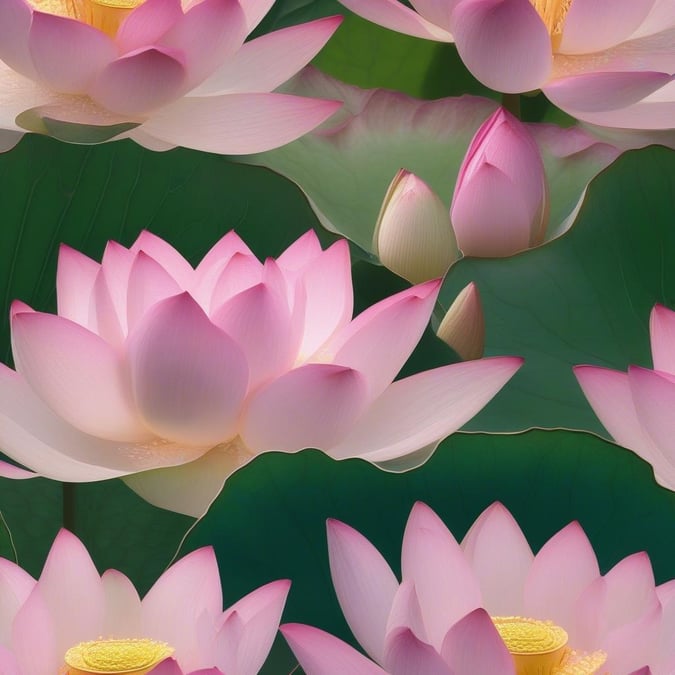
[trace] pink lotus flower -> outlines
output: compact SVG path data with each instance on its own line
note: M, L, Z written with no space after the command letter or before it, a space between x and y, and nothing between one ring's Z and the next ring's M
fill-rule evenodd
M494 90L513 93L541 89L553 103L575 117L596 124L614 127L653 129L673 128L675 116L675 14L671 0L413 0L411 9L397 0L340 0L343 5L371 21L402 33L444 42L455 42L461 58L475 77Z
M332 578L339 602L350 629L372 661L338 639L315 628L294 623L280 627L307 675L334 675L345 672L355 675L409 675L414 672L426 675L529 674L585 675L593 673L632 674L672 675L675 667L675 580L656 587L648 557L643 552L627 557L602 576L592 547L578 523L572 523L548 540L535 557L512 515L499 502L492 505L477 519L460 545L431 508L419 502L412 509L404 534L401 558L402 582L398 580L385 560L366 538L340 521L328 521L328 543Z
M488 118L475 135L460 168L450 211L450 217L459 247L465 255L485 257L503 257L543 243L548 223L548 185L539 148L525 126L501 107Z
M0 7L0 128L0 150L10 149L27 129L79 143L94 143L127 136L150 149L162 150L178 145L217 153L236 154L260 151L285 144L317 126L340 106L336 102L269 93L298 71L323 47L342 19L331 17L270 33L244 44L244 40L273 4L273 0L64 0L46 3L41 0L2 0Z
M673 416L675 401L675 312L657 304L651 312L650 321L651 347L654 370L631 365L627 373L615 371L607 368L589 365L575 366L574 372L585 395L599 419L616 442L633 451L652 466L656 480L669 490L675 490L675 427Z
M141 601L129 578L117 570L108 570L100 577L83 543L68 531L61 530L53 544L40 577L37 581L12 562L0 557L0 671L5 675L83 675L128 672L158 675L176 675L197 671L204 675L255 675L262 666L273 643L290 585L286 580L272 582L252 592L224 611L217 563L212 548L201 548L169 567ZM114 658L117 668L106 667Z
M320 448L336 459L359 457L396 471L423 462L441 439L458 429L484 406L523 363L519 357L499 357L445 366L391 383L420 338L428 322L441 282L437 280L416 286L379 302L352 320L353 301L348 244L342 239L324 252L311 230L275 260L260 262L233 231L221 239L194 270L167 242L145 231L129 249L110 241L99 264L65 246L60 251L57 275L58 316L37 312L17 301L12 308L11 328L16 371L0 365L0 447L6 455L44 476L63 481L91 481L124 476L129 486L153 504L196 516L203 514L229 475L261 452ZM15 478L32 474L4 464L4 475Z

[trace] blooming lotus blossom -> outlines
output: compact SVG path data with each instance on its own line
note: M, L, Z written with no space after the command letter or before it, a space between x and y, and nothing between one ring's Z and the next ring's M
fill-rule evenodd
M581 387L592 408L608 432L617 443L633 451L652 466L656 480L669 490L675 490L675 427L673 417L673 406L675 402L675 312L661 305L656 305L651 312L650 322L651 348L654 370L631 365L626 373L590 365L575 366L574 372Z
M1 0L0 13L0 151L11 148L27 130L79 143L94 143L126 136L151 149L162 150L179 145L212 152L231 154L254 152L276 147L302 135L333 114L339 103L269 93L298 71L321 49L340 23L340 17L331 17L277 31L243 43L272 5L274 0L17 0Z
M598 125L642 129L669 129L675 127L675 14L671 0L413 0L411 9L398 0L339 0L342 4L365 18L396 31L431 40L455 43L462 60L476 78L494 90L513 93L541 89L553 103L575 117Z
M54 541L40 577L37 581L14 563L0 557L0 672L6 675L102 675L132 672L138 675L179 675L197 672L201 675L254 675L260 670L274 641L290 584L287 580L275 581L253 591L224 611L218 567L212 548L202 548L184 557L168 568L141 601L130 579L115 569L99 575L87 551L77 537L62 529Z
M343 239L323 252L312 230L289 247L278 259L260 262L233 231L223 237L194 270L170 244L144 231L129 249L110 241L100 264L64 245L60 251L57 274L58 316L36 311L17 301L10 312L15 371L0 364L0 447L7 456L46 477L69 482L91 481L124 476L128 485L151 503L191 515L201 515L222 488L225 478L263 451L295 452L307 447L322 449L335 459L357 457L396 470L423 462L441 439L458 429L484 406L523 363L519 357L500 357L444 366L392 382L426 329L441 280L415 286L377 303L352 320L353 302L349 248ZM13 466L0 464L0 474L15 479L32 475Z
M460 545L431 508L418 502L412 509L403 537L400 582L380 553L365 537L341 521L328 521L328 544L332 579L339 602L350 629L372 661L339 639L315 628L298 624L283 625L281 629L307 675L335 675L346 672L356 675L407 675L414 673L440 675L498 674L503 675L588 675L592 673L672 675L675 667L675 580L656 587L649 559L644 552L628 556L602 576L592 547L578 523L573 522L548 540L535 556L511 514L497 502L479 516Z
M459 170L450 211L450 217L459 247L465 255L485 257L503 257L540 244L544 241L549 213L548 186L539 148L525 126L501 107L485 121L475 135Z

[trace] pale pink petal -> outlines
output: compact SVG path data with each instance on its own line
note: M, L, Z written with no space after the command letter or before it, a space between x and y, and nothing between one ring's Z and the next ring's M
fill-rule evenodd
M384 665L388 673L392 675L455 675L448 665L436 650L430 645L421 641L408 628L402 628L394 631L387 636L387 641Z
M246 17L247 33L250 33L259 23L268 12L274 3L274 0L245 0L247 1L242 3L242 8Z
M246 444L257 451L276 450L291 452L306 448L327 448L335 445L347 432L367 406L367 383L361 374L351 369L331 364L309 364L290 371L257 391L250 400L242 421L241 436Z
M438 441L457 430L486 405L522 365L522 359L515 357L495 357L450 365L423 372L393 383L375 402L344 439L326 450L334 458L359 457L375 462L384 462L398 458Z
M17 612L30 595L37 581L17 565L6 559L0 557L0 597L2 601L0 605L0 645L10 644L12 623Z
M524 616L543 617L562 626L574 626L573 613L574 605L584 589L599 577L598 563L592 547L581 527L577 522L573 522L549 539L535 557L525 584L524 595Z
M129 339L128 348L133 393L140 414L146 425L160 437L191 446L212 446L228 440L235 434L237 418L247 389L248 371L244 355L239 346L221 330L212 324L197 304L186 292L155 304L145 315Z
M176 650L176 654L183 670L188 671L203 665L200 661L195 634L197 629L197 619L205 612L215 619L222 611L222 594L217 562L212 547L206 547L193 552L173 564L155 583L143 599L141 612L143 633L144 637L167 642Z
M142 127L149 134L170 143L204 151L225 154L247 154L266 151L283 145L310 131L328 118L341 106L340 102L269 93L235 94L210 97L186 97L157 111Z
M49 407L78 429L92 435L119 441L135 441L149 438L150 434L144 427L135 410L129 382L120 357L106 342L80 325L55 315L33 312L16 314L12 321L13 349L18 371L24 376L32 388Z
M290 309L286 297L270 284L263 282L239 293L225 303L211 316L211 320L240 345L246 357L249 369L249 386L251 390L290 369L293 365L297 351L299 335L298 330L292 330Z
M0 477L12 479L27 479L36 477L39 475L6 462L0 460Z
M187 74L179 51L168 48L149 47L127 53L113 61L100 72L88 91L89 95L99 104L116 113L135 116L144 114L163 105L170 103L180 95L185 85Z
M147 230L143 230L139 235L129 250L133 253L143 251L160 264L176 281L183 289L187 289L192 282L194 277L194 270L185 258L170 244L165 240Z
M358 370L368 379L370 400L377 398L392 382L420 340L429 321L440 287L440 280L434 280L408 289L385 299L365 310L342 330L326 348L335 355L330 359L335 363Z
M54 637L57 654L63 655L71 646L88 639L95 639L101 632L103 626L105 597L101 579L87 550L77 537L63 528L58 534L52 546L39 579L37 586L54 622Z
M348 673L352 675L388 675L385 671L344 642L325 632L316 628L300 624L284 624L280 630L294 653L306 675L340 675Z
M451 14L459 0L411 0L410 4L426 19L440 27L449 30Z
M225 93L248 92L271 92L295 74L311 60L319 52L341 23L342 17L332 16L278 30L245 43L239 51L221 66L199 86L190 92L190 96L211 96Z
M644 613L636 620L613 631L600 644L600 648L608 653L608 659L604 666L608 669L607 672L630 672L643 667L645 663L653 662L654 656L658 651L659 641L659 630L662 616L661 607L657 603ZM656 671L664 674L672 672L667 669Z
M385 634L389 634L391 631L402 628L409 628L417 638L423 641L428 641L428 637L422 610L417 595L414 584L411 580L405 580L399 586L395 595L387 621Z
M13 653L0 644L0 671L5 675L26 675L20 669L17 661Z
M104 604L105 610L102 633L107 638L116 638L123 639L131 636L142 635L141 614L141 602L138 594L132 582L122 573L116 570L107 570L101 577L105 599Z
M372 22L401 33L436 41L453 42L453 37L448 30L427 20L398 0L340 0L341 4L361 16Z
M178 665L174 658L170 658L163 661L149 672L153 675L184 675L183 671Z
M113 42L107 35L83 22L42 12L34 12L28 41L30 52L37 76L41 80L49 87L63 93L84 94L98 72L116 57L117 51Z
M60 244L57 269L56 284L58 314L88 328L91 296L100 265L88 257L78 252L65 244Z
M331 574L336 594L346 620L355 637L369 655L376 661L382 663L384 658L384 644L388 619L399 584L392 570L377 549L360 533L340 521L329 519L327 523L328 546Z
M236 672L237 668L237 651L244 632L244 622L237 612L230 612L226 616L219 630L216 638L217 644L217 653L216 662L219 668L226 673Z
M675 661L675 642L671 639L675 632L675 580L670 581L657 587L657 592L663 611L660 635L661 635L659 655L661 661Z
M131 331L154 304L169 297L180 294L182 290L174 278L153 258L141 250L137 255L132 265L127 286L127 298L126 302L128 331Z
M194 517L202 517L221 490L225 481L230 475L253 459L254 455L235 444L215 448L192 461L188 461L177 466L135 473L124 478L125 483L146 501L158 507Z
M457 4L452 14L452 28L458 51L463 61L474 76L487 86L498 91L516 93L538 89L548 78L552 65L551 45L548 30L529 0L464 0Z
M183 16L181 0L147 0L137 7L124 19L115 36L115 42L121 54L154 44Z
M6 0L0 3L0 59L13 69L27 77L35 77L35 71L29 51L28 38L33 12L27 3L23 0Z
M97 275L93 286L89 317L87 322L89 330L100 337L113 351L121 351L127 333L126 318L126 296L122 297L118 294L120 284L116 283L120 276L119 269L102 266Z
M10 150L14 148L24 135L23 133L18 133L14 131L4 129L0 129L0 152L5 152Z
M353 312L353 292L351 276L351 266L348 243L343 238L308 262L303 268L300 282L306 291L305 319L304 335L300 349L300 359L309 358L334 334L349 323Z
M403 538L401 567L403 580L413 582L419 599L431 643L439 650L449 627L462 617L482 604L479 584L464 554L452 535L437 515L425 504L417 501L410 514Z
M262 282L264 269L263 264L252 254L244 252L236 252L224 266L221 272L214 282L211 295L208 300L210 313L217 311L224 303L237 294Z
M554 104L573 115L577 113L591 113L609 111L626 107L640 101L670 82L673 76L663 72L645 71L633 71L629 72L593 72L556 79L548 83L542 90Z
M453 675L472 675L483 674L516 675L513 659L496 629L488 613L484 609L479 608L470 613L452 626L443 640L441 654L452 670Z
M654 5L655 0L573 0L565 17L562 29L562 39L558 51L567 54L584 54L600 51L616 45L631 36L647 17Z
M322 255L321 245L315 231L311 229L291 244L276 260L280 268L292 271L297 271L309 264L313 260Z
M675 312L662 305L656 304L650 315L650 326L651 348L654 369L664 371L675 375Z
M526 538L514 518L504 506L497 502L484 511L473 524L462 542L462 547L472 569L479 581L483 600L482 604L491 615L498 616L522 615L524 611L523 604L523 593L526 578L534 557Z
M575 645L578 649L591 652L598 649L604 633L605 615L605 608L607 593L607 585L604 578L598 577L584 589L574 604L573 610L569 613L574 623L566 624L564 628L568 634L570 643Z
M190 8L161 39L158 44L162 48L173 50L182 55L187 77L186 88L191 89L198 84L217 67L237 51L243 43L247 33L245 15L241 3L237 0L202 0Z

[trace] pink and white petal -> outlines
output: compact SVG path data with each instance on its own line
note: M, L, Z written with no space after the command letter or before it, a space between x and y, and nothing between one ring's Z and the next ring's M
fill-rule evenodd
M666 72L644 71L609 72L592 72L556 79L546 84L542 89L547 97L557 106L575 116L580 112L585 120L584 113L602 113L627 107L643 100L672 81L673 76Z
M205 298L211 314L215 312L226 302L239 293L262 282L263 278L264 266L253 254L242 252L236 252L224 266L221 272L215 281L210 297Z
M392 675L454 675L454 673L438 652L430 645L420 640L408 628L402 628L394 631L387 636L384 665L388 673Z
M307 675L342 675L346 673L353 675L388 675L384 670L358 652L349 645L335 637L319 629L301 624L284 624L280 630L292 650L300 665Z
M0 645L8 645L11 641L12 623L18 611L30 595L36 583L35 579L17 565L6 559L0 557L0 596L3 600L0 604Z
M58 314L85 327L89 328L90 303L95 281L100 268L99 264L65 244L61 244L59 251L56 280L56 287Z
M654 369L667 372L675 376L675 312L662 305L658 304L654 306L650 315L650 327L651 349Z
M30 54L28 40L33 12L29 5L23 0L6 0L0 4L0 59L10 67L25 76L31 78L35 77L35 71Z
M225 618L220 627L216 638L217 652L215 664L225 673L236 672L237 668L237 651L244 632L244 622L237 612L231 612L225 615Z
M212 323L189 294L183 293L156 303L145 315L128 341L128 358L130 366L132 391L139 414L148 428L162 438L192 447L210 447L229 440L235 434L237 421L248 384L248 370L244 354L236 342Z
M358 372L348 368L331 364L309 364L290 371L258 390L250 399L241 424L241 435L246 445L256 451L276 450L290 452L308 448L326 449L333 446L343 438L366 408L368 400L367 384L365 378Z
M454 364L423 372L395 382L389 386L340 442L325 450L334 458L360 457L376 463L402 457L444 438L458 429L482 409L518 370L523 361L517 357L494 357Z
M174 278L153 258L141 250L137 255L132 265L128 280L126 305L127 311L127 325L130 333L149 309L158 302L172 296L180 294L182 290Z
M186 97L157 111L141 126L149 134L170 143L194 149L223 154L247 154L266 151L288 143L310 131L327 119L341 106L340 102L271 93L255 93L251 94L234 94L210 97Z
M340 521L328 519L327 526L328 549L332 580L341 609L352 632L365 651L377 662L383 663L388 620L399 585L394 573L380 553L363 535Z
M385 634L388 634L394 630L402 628L409 628L418 639L428 642L429 640L421 607L417 595L414 584L411 580L405 580L400 584L396 593L388 616Z
M479 584L461 548L439 517L425 504L416 502L409 517L403 538L401 566L403 581L413 581L420 604L431 644L439 651L448 628L461 618L481 605L481 596Z
M188 262L173 246L163 239L147 230L143 230L130 248L131 252L143 251L161 265L176 281L182 289L187 290L193 282L194 278L194 271L192 267Z
M279 580L268 584L252 592L240 600L230 609L236 611L244 623L242 634L237 647L237 675L256 675L262 667L268 655L276 636L291 582L287 580Z
M94 639L101 634L105 613L105 595L101 579L89 554L79 539L67 530L61 529L53 543L36 587L39 591L52 618L56 653L62 655L72 646L89 639Z
M564 54L586 54L607 49L629 38L648 16L654 5L655 0L573 0L565 17L562 32L562 39L558 50Z
M410 288L385 299L366 309L333 338L325 349L335 355L330 359L335 363L358 370L365 375L368 381L371 400L378 398L392 382L420 340L429 321L440 287L440 280L434 280Z
M262 384L290 369L293 365L297 353L298 331L292 330L290 309L286 297L270 284L263 282L241 292L226 302L211 316L211 320L240 345L246 357L249 369L249 391L253 390Z
M32 388L49 407L75 427L86 433L116 441L136 441L149 438L150 434L143 425L135 410L131 389L121 358L106 342L80 325L58 316L36 312L15 314L12 321L13 349L18 371L24 376Z
M413 6L416 11L429 21L446 30L450 31L450 24L451 14L459 0L411 0L410 4Z
M453 42L453 37L449 30L426 19L416 12L397 0L339 0L343 5L355 13L372 22L398 32L430 40L446 42Z
M141 612L141 601L133 583L122 573L113 569L105 571L101 578L105 598L104 603L105 610L102 633L107 638L128 638L129 636L142 635Z
M183 18L183 13L181 0L146 0L129 13L120 26L115 37L115 42L120 54L124 54L146 46L156 44L163 35L178 21Z
M55 632L57 620L51 613L39 588L36 586L17 614L12 627L11 650L19 666L19 674L24 675L43 675L47 673L57 673L63 662L63 653L58 651Z
M195 89L190 92L190 96L211 96L225 93L250 92L271 92L298 72L319 52L341 23L343 18L339 16L331 16L272 32L245 43L236 53Z
M529 0L463 0L456 5L451 17L453 32L458 51L464 63L474 76L487 86L495 90L510 93L518 93L538 89L548 79L553 63L549 33L541 18Z
M213 449L199 457L176 466L141 472L125 476L124 481L130 488L145 500L158 507L197 518L205 514L211 504L221 491L227 478L254 458L253 454L235 444Z
M126 319L126 296L120 297L116 292L118 288L119 271L113 271L109 268L102 266L96 277L92 291L89 317L87 323L87 328L102 339L114 351L118 352L122 351L127 332Z
M516 675L513 658L506 647L488 613L483 608L478 608L461 619L450 628L443 641L441 649L441 654L450 667L453 675L469 675L499 673L499 675Z
M576 521L568 525L546 542L534 559L525 584L524 593L524 611L526 616L544 617L562 626L574 626L574 607L580 595L600 574L596 557L592 547L582 528Z
M600 643L600 648L608 653L608 659L604 666L608 668L608 672L630 672L643 667L645 663L653 662L654 656L658 651L659 641L659 631L662 615L661 607L657 604L643 614L636 620L613 631ZM668 669L655 671L668 674Z
M245 14L239 0L202 0L190 8L161 39L158 44L159 48L174 50L183 56L182 62L186 70L186 90L190 90L201 82L222 63L233 55L242 45L247 34Z
M205 547L192 552L175 563L158 579L143 599L141 611L143 635L148 638L167 642L175 649L183 670L190 671L204 664L200 661L197 646L198 642L195 636L198 618L205 612L215 619L222 611L222 594L217 562L212 547Z
M99 72L115 59L117 52L114 42L106 34L84 22L51 14L34 11L28 41L31 56L37 77L47 86L62 93L84 94Z
M167 48L149 47L128 53L114 60L101 70L87 92L96 102L115 113L136 117L143 116L157 108L170 103L181 95L186 85L187 75L180 51Z
M309 230L291 244L276 260L277 263L281 269L294 272L298 271L305 267L312 261L318 258L323 252L318 238L314 230Z
M534 557L526 538L512 515L501 503L497 502L486 509L472 525L462 542L462 548L480 584L482 597L482 604L492 616L524 615L523 594L525 582Z
M306 293L304 334L300 348L299 360L308 359L342 328L348 325L353 313L353 292L348 241L342 239L309 261L302 269L299 282L304 288Z
M28 479L38 477L39 474L24 469L4 461L0 461L0 477L12 479Z
M247 34L251 33L254 29L268 12L274 3L274 0L245 0L247 1L242 3L242 8L246 17Z

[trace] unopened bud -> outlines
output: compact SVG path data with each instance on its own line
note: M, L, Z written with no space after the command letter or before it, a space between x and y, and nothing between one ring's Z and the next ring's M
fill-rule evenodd
M463 360L471 360L478 359L483 356L485 339L485 325L481 302L478 290L475 284L471 281L458 295L444 317L437 331L438 337L448 344Z

